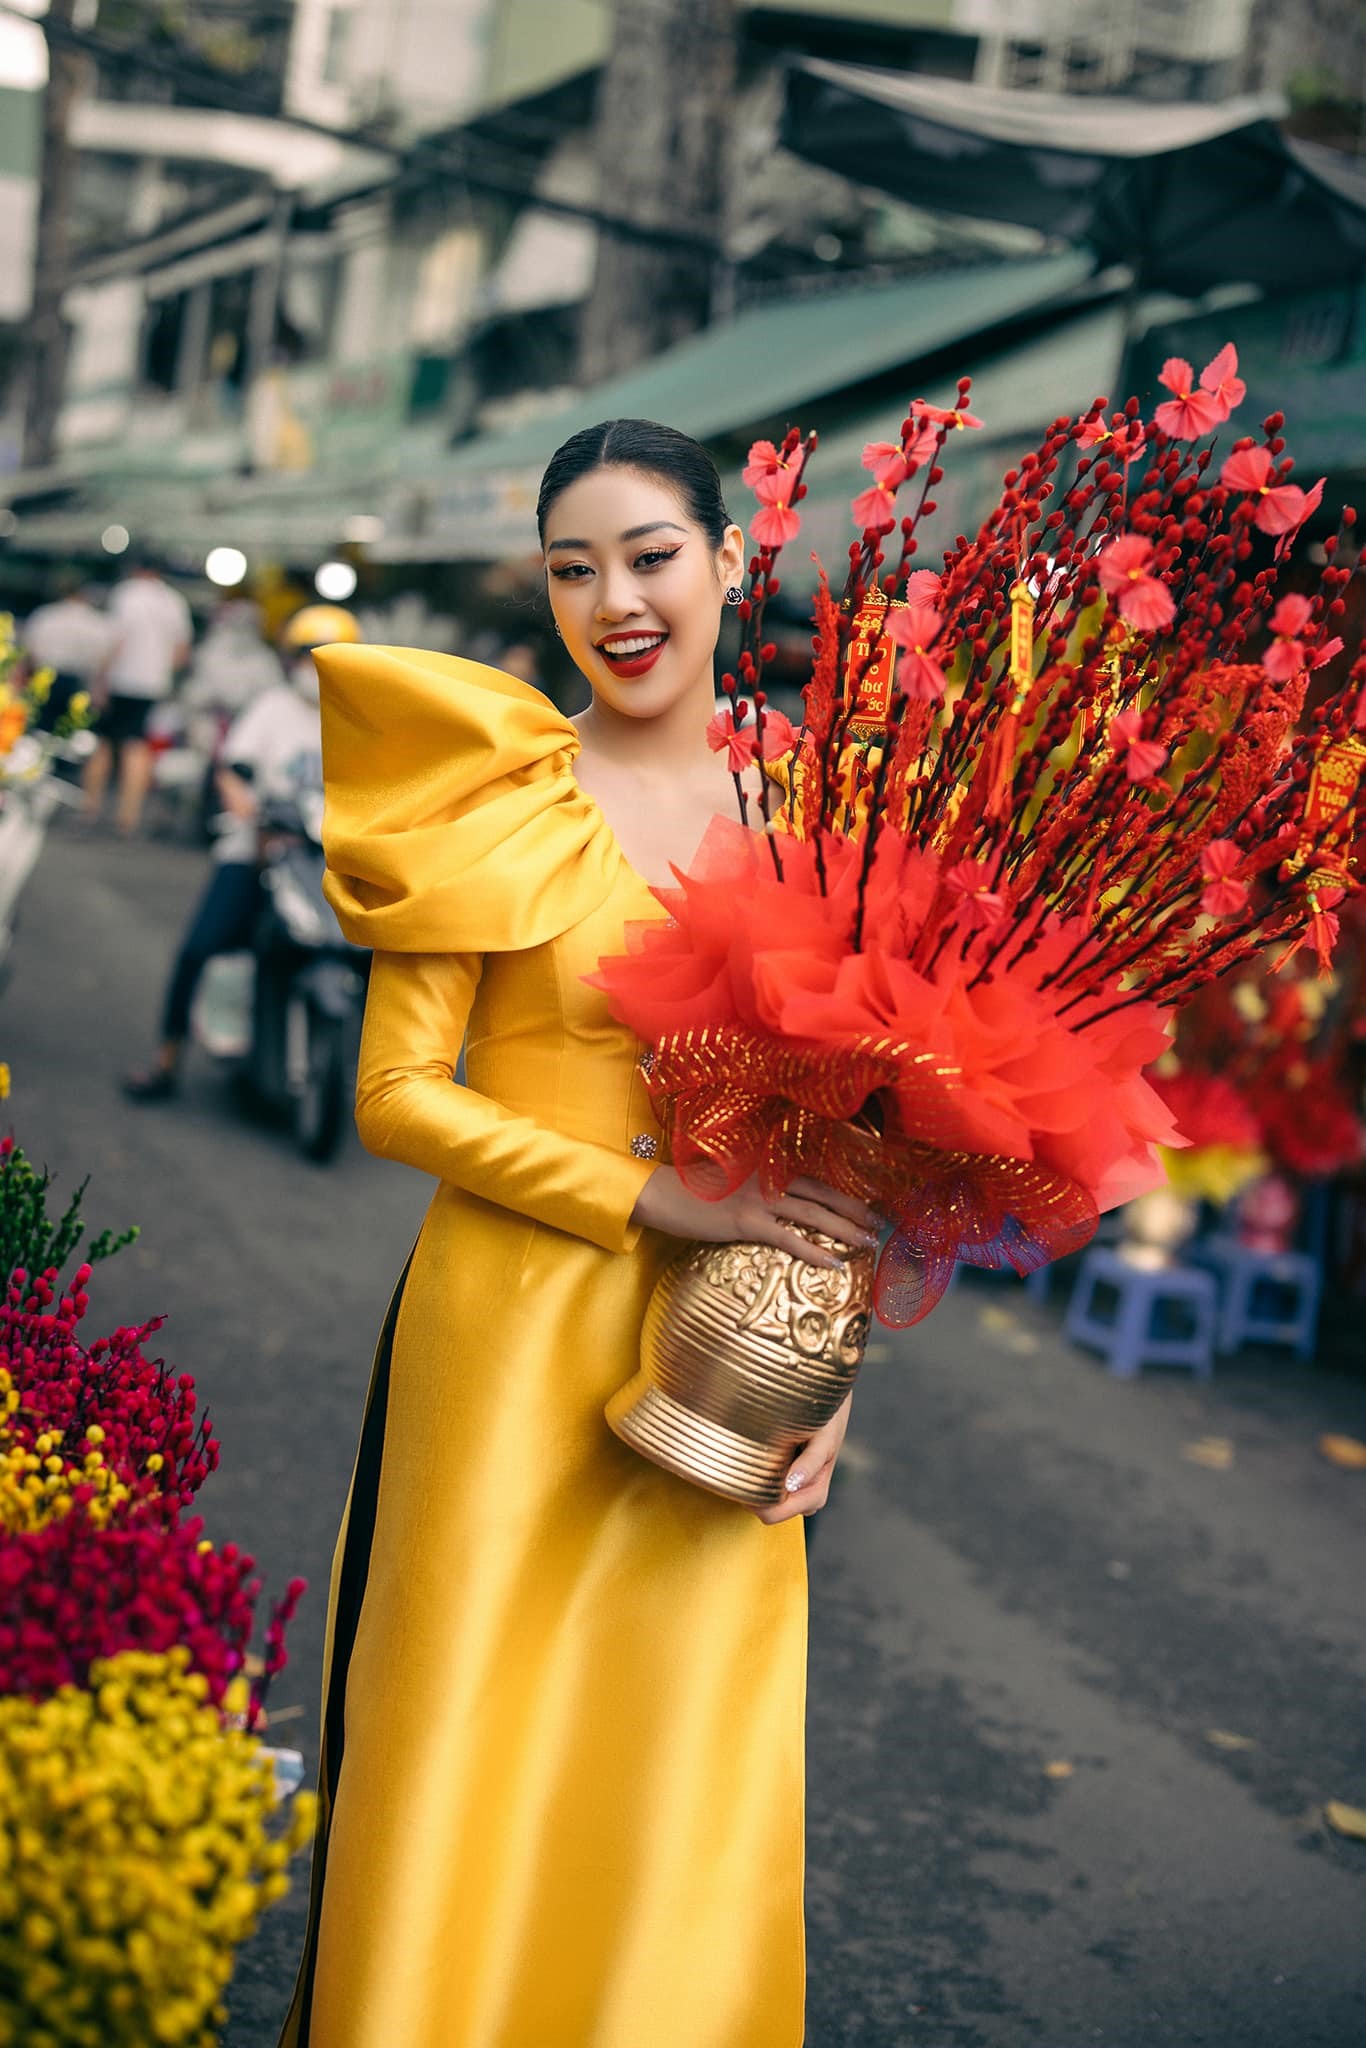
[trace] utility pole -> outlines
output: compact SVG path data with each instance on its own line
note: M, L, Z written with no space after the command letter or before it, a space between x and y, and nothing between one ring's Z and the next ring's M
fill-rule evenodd
M722 250L730 130L737 75L737 0L617 0L613 39L598 86L595 139L599 209L620 217L634 234L600 226L595 281L582 315L578 366L581 382L593 383L647 359L707 324Z
M62 401L68 341L62 303L69 271L70 226L75 172L75 153L70 137L71 109L79 87L83 58L64 30L72 30L77 0L52 0L42 25L47 40L48 76L43 102L39 203L35 234L32 301L28 324L28 367L22 460L24 469L47 466L54 458L57 422Z

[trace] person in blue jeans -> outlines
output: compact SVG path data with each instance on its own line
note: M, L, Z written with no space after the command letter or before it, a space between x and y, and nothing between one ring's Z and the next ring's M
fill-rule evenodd
M257 816L263 799L321 785L321 739L317 675L311 654L314 646L360 640L360 628L353 614L338 606L310 605L291 617L280 640L287 680L260 693L247 706L225 735L216 776L217 790L228 824L215 843L211 876L178 949L164 998L159 1045L151 1065L124 1076L123 1093L136 1102L163 1101L176 1094L194 995L205 966L216 955L249 947L264 898L258 857Z

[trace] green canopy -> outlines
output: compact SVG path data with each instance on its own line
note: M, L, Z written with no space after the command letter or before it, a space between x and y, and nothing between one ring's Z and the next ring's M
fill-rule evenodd
M586 391L563 407L454 449L392 493L390 532L376 553L391 560L497 556L533 549L535 485L550 451L575 431L609 417L659 418L706 442L725 440L796 416L815 402L984 334L1024 314L1066 301L1090 276L1090 261L1075 251L1037 258L966 267L887 285L867 285L755 305L627 373ZM421 522L407 518L405 501L421 500Z

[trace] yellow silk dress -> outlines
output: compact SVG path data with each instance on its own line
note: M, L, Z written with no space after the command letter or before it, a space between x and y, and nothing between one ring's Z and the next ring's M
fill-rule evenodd
M381 1335L329 1604L319 1831L306 1951L280 2048L798 2048L802 2040L806 1578L801 1522L770 1526L650 1465L610 1434L603 1404L634 1370L645 1302L677 1242L629 1222L659 1140L634 1040L583 980L633 921L663 913L573 774L577 732L538 691L480 664L417 650L341 646L321 652L328 892L348 937L375 949L357 1092L357 1123L367 1146L440 1182ZM468 1086L453 1079L463 1040Z

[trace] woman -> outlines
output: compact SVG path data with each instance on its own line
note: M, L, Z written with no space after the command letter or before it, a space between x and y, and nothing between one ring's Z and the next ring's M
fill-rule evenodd
M705 745L721 606L737 598L744 537L724 512L715 466L695 442L650 422L617 421L576 434L550 461L537 510L555 626L593 694L573 723L515 678L446 655L352 646L321 652L330 894L348 936L376 949L356 1099L366 1145L441 1181L382 1335L333 1589L323 1755L323 1812L308 1947L283 2042L318 2048L799 2048L803 2031L803 1763L806 1597L801 1518L824 1503L847 1412L803 1448L781 1506L753 1516L647 1464L610 1435L601 1410L635 1366L645 1302L681 1239L758 1240L814 1256L799 1223L853 1247L874 1240L873 1212L810 1181L769 1205L753 1183L715 1204L693 1197L664 1162L635 1043L583 981L631 922L663 914L652 894L734 799L729 774ZM469 1087L452 1085L463 1039Z

